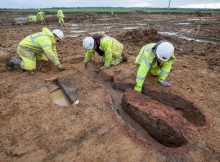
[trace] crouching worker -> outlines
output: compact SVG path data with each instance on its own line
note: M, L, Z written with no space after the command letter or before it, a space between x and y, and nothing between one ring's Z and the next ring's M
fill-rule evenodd
M86 37L83 41L83 46L87 51L84 61L86 67L88 63L93 57L95 53L95 52L102 57L102 62L103 60L104 66L100 69L108 68L113 65L116 65L120 63L125 60L123 53L122 55L123 48L123 46L120 42L113 38L108 36L99 36L95 37Z
M60 64L57 53L55 44L56 42L60 42L64 37L64 35L62 31L58 29L53 30L52 32L48 29L45 26L42 30L42 32L37 32L39 33L32 34L23 39L19 44L17 48L17 52L21 59L13 58L11 58L6 67L10 70L14 69L15 65L21 68L22 69L30 71L35 69L36 67L36 62L37 60L41 60L48 61L48 59L55 65L56 65L58 70L64 70L63 66Z
M143 91L142 90L142 87L147 74L148 74L149 70L153 76L159 76L159 82L161 86L168 87L172 85L170 83L165 80L168 76L172 66L173 61L175 60L174 51L174 46L170 43L166 41L161 41L157 43L151 43L144 46L136 58L135 64L140 65L139 68L137 72L136 81L136 85L134 89L139 92Z

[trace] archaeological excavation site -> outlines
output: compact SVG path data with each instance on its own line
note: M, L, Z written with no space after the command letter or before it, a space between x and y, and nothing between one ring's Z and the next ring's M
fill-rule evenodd
M125 162L220 162L220 156L220 18L219 14L149 14L136 12L120 14L100 13L73 13L65 14L65 26L58 26L55 15L46 16L46 24L25 22L26 13L0 12L0 121L0 161L5 162L13 161L18 162L76 161ZM65 70L59 71L51 61L37 61L35 70L30 71L18 68L9 71L6 66L11 57L20 57L17 53L17 47L20 41L27 36L42 31L43 26L51 30L58 28L64 32L64 39L56 44L58 57ZM149 43L159 42L161 40L166 40L172 43L175 49L175 59L167 80L171 83L171 87L163 87L158 82L158 78L149 73L145 79L141 93L134 90L138 68L135 63L135 59L143 46ZM111 36L123 44L123 51L126 61L108 68L101 68L103 58L96 54L85 68L84 62L86 51L83 47L83 39L88 36L98 36Z

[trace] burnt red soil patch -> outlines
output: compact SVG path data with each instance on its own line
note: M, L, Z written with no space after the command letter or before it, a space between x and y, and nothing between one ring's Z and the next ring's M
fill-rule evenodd
M156 100L165 105L173 108L181 113L188 121L197 126L201 126L205 125L206 121L206 119L202 112L201 112L196 104L192 101L184 96L180 96L176 94L166 92L162 92L156 91L146 87L144 87L143 92L146 95L150 97L155 100Z
M167 106L164 105L140 93L138 93L130 89L125 92L122 99L122 106L126 113L127 113L137 122L155 139L160 143L166 146L171 147L179 147L185 145L187 142L187 140L180 131L183 125L183 120L182 116L177 113Z
M176 94L160 91L158 91L151 89L147 87L144 87L143 92L145 95L167 106L171 107L176 110L180 112L184 118L185 118L191 123L197 126L202 126L206 124L206 119L204 114L200 111L199 106L192 101L187 97L182 95L180 96ZM112 87L120 90L125 91L126 89L133 88L135 84L135 81L132 79L123 79L116 77L114 77Z

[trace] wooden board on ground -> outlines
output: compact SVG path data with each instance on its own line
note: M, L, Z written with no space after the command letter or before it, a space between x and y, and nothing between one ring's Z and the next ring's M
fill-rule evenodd
M77 89L74 85L74 82L71 80L67 78L57 78L57 82L58 86L62 89L63 92L66 96L70 103L71 104L73 104L77 99Z

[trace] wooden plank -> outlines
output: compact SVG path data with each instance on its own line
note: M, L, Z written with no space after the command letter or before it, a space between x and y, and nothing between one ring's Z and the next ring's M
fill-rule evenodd
M71 104L73 104L77 99L77 89L74 85L74 82L71 80L67 78L57 78L57 82L58 86L62 89L63 92L66 96L70 103Z

